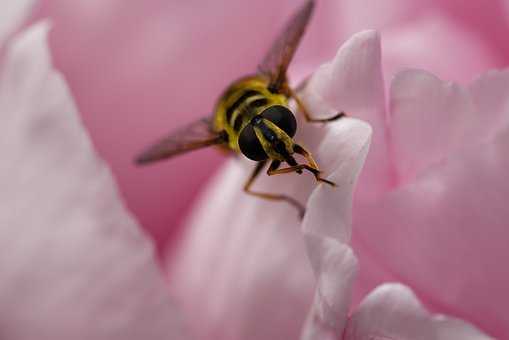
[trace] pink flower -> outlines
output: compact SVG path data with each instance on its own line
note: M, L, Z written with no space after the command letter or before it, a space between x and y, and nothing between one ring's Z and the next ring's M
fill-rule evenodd
M392 228L374 229L377 224L390 225L396 232L420 233L408 226L402 230L397 229L398 223L387 214L376 220L372 210L397 191L419 182L419 178L407 176L408 182L396 181L393 167L397 160L404 159L400 164L411 165L411 159L436 163L448 154L457 152L455 143L449 147L445 142L449 136L470 139L458 145L462 148L477 144L469 133L449 133L462 119L444 116L445 128L435 124L430 142L417 133L423 124L417 117L401 126L415 127L404 140L396 142L395 125L397 121L395 115L387 129L374 130L373 144L357 189L354 213L354 236L353 251L360 254L360 280L355 280L357 262L348 244L351 236L352 198L355 181L366 156L371 130L358 120L347 118L333 124L318 127L303 123L298 138L311 147L330 179L338 183L338 190L316 186L311 179L294 176L261 179L256 189L289 193L307 203L308 210L301 227L294 211L287 206L264 202L244 195L240 190L251 165L233 160L220 172L191 221L179 252L170 254L170 279L187 313L198 320L199 327L194 327L199 339L215 338L220 339L298 339L310 300L314 294L314 306L308 318L302 339L338 339L342 334L349 339L489 339L476 328L457 319L429 315L408 288L400 285L387 285L379 287L364 300L347 321L351 286L364 295L380 280L401 281L386 265L398 264L409 269L408 284L422 277L432 290L425 301L433 307L432 293L440 296L439 284L432 281L437 275L427 277L418 272L424 269L404 260L416 255L404 242L412 242L410 235L405 241L397 234L386 235ZM382 128L385 108L379 36L371 30L355 35L341 48L332 62L321 67L312 77L302 95L312 110L326 116L342 107ZM440 111L434 106L455 104L442 91L457 93L422 71L406 71L395 77L391 91L392 100L401 92L401 109ZM446 259L465 254L439 250L430 246L429 253L419 258L423 263L427 258ZM421 158L410 158L411 153L398 154L399 146L425 145L430 152L420 151ZM476 322L486 322L487 330L503 332L500 328L493 327L495 319L473 314ZM461 291L452 290L470 285L469 279L460 279L448 286L456 296L460 296ZM487 127L477 132L478 141L483 141L496 130ZM464 314L469 304L456 300L454 314ZM428 101L409 102L425 88ZM504 111L494 112L495 125L500 125ZM315 293L315 279L306 267L309 258L317 280ZM369 250L386 250L373 258ZM499 282L487 282L488 289L498 287ZM499 102L509 98L509 93L500 93ZM438 189L432 186L414 194L419 194ZM465 105L456 105L460 111L450 113L463 114ZM485 84L490 88L497 85L489 78ZM447 282L446 273L441 273L441 285ZM465 289L474 300L477 292ZM402 78L418 84L401 84ZM360 234L372 225L371 234ZM426 230L426 222L420 222L422 230ZM363 242L371 242L370 247L365 247ZM487 101L494 106L494 97ZM305 235L303 244L300 228ZM487 269L475 268L479 273ZM423 245L415 242L416 249ZM434 144L442 148L431 149ZM412 196L402 196L402 201ZM409 202L398 201L403 206ZM391 249L383 248L390 243Z
M224 159L212 150L179 158L161 165L141 170L132 166L132 157L155 138L195 118L209 114L218 95L231 80L255 69L274 35L297 5L295 0L268 1L229 0L215 1L179 1L157 0L138 2L91 0L42 0L35 17L50 17L55 24L50 41L56 64L66 75L85 123L100 154L110 165L128 205L156 240L160 249L173 240L198 193ZM508 65L509 48L505 40L508 27L504 13L504 0L478 1L438 0L385 0L374 4L369 0L319 0L314 17L291 70L292 79L297 81L299 68L311 71L333 56L341 43L354 33L369 28L380 29L383 42L383 67L386 81L390 81L395 71L407 66L427 69L444 79L465 81L488 69Z
M7 50L0 80L0 111L5 115L3 187L0 239L5 242L1 256L0 293L8 311L0 316L3 332L10 338L153 338L179 337L181 319L198 338L239 339L337 339L488 339L484 333L506 338L508 321L504 313L508 272L496 263L507 256L504 206L507 130L507 73L491 72L467 87L445 83L425 71L408 70L397 74L387 93L383 76L410 65L429 68L444 78L465 81L488 67L505 64L506 50L496 51L497 39L483 39L464 31L473 18L460 14L451 22L450 13L458 7L453 0L422 5L394 0L394 7L366 8L366 20L354 20L326 35L314 28L307 43L314 55L301 59L301 67L310 69L332 49L332 45L359 23L364 28L371 12L386 18L375 25L381 29L389 52L382 60L379 37L373 30L357 34L344 45L331 63L321 67L301 94L314 111L327 115L330 111L345 110L370 124L351 118L324 127L301 124L300 138L313 150L326 173L340 185L337 190L316 186L310 178L291 176L262 179L256 186L292 193L308 203L308 212L301 226L290 208L253 200L239 191L249 168L246 162L231 162L220 172L191 220L180 248L168 248L169 286L184 308L177 312L152 256L152 246L120 203L108 171L96 157L76 117L77 113L63 80L51 66L44 42L44 23L15 38ZM194 40L201 34L214 34L229 25L242 28L227 35L238 51L251 51L256 42L242 38L252 28L242 24L248 16L266 12L265 4L258 4L245 16L227 15L216 5L204 6L207 16L196 15L194 6L163 3L150 7L136 5L123 11L117 2L75 2L81 21L75 19L65 3L47 2L40 13L57 9L67 13L57 17L54 41L57 64L61 62L101 152L110 160L134 209L162 243L161 226L167 226L161 212L170 207L173 217L188 203L167 199L183 188L175 185L157 199L143 195L165 180L161 168L144 174L123 169L142 141L156 135L162 120L146 119L147 129L131 139L123 132L144 126L132 117L166 106L200 116L215 90L259 58L253 54L240 59L224 53L226 45L217 44L219 55L208 54L205 64L198 64L189 55L204 55ZM139 17L141 9L151 13L143 25L118 30L126 38L113 48L105 30L113 17L123 24ZM357 3L345 1L345 6L324 2L319 25L335 24L337 7L358 12ZM428 313L407 286L379 282L400 281L412 288L431 310L463 318L468 321ZM179 86L180 104L168 102L162 82ZM161 48L160 39L173 39L163 54L138 46ZM159 69L178 64L169 73L176 76L166 82ZM495 20L492 28L479 30L481 37L506 25ZM478 15L502 9L502 2L494 2ZM223 21L203 21L214 9ZM366 163L353 199L355 183L366 157ZM180 20L167 21L161 6ZM91 49L99 38L108 48ZM272 22L261 30L268 35L273 32ZM218 63L218 59L230 64L226 72ZM86 34L72 32L81 23ZM197 82L210 69L208 82ZM203 100L196 101L198 83ZM442 51L457 42L450 54ZM169 119L168 129L180 119ZM75 33L67 40L63 30ZM312 49L312 41L325 47ZM193 33L188 41L182 31Z

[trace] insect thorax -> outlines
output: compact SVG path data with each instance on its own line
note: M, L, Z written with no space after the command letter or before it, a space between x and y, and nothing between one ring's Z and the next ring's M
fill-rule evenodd
M240 132L247 123L255 116L259 114L272 105L288 105L288 98L284 95L271 93L268 89L268 81L264 78L260 76L249 76L241 79L233 83L223 94L219 99L215 110L214 127L215 131L224 131L228 134L229 148L235 151L239 152L238 140Z

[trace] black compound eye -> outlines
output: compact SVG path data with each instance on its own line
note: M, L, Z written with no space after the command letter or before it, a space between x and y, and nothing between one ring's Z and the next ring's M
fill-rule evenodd
M267 159L268 157L263 148L255 133L253 126L249 125L246 125L241 132L239 138L238 142L241 152L248 158L255 161L261 161Z
M292 138L295 135L297 127L297 123L294 115L289 109L284 106L280 105L275 105L268 108L261 113L262 117L270 121L276 125Z

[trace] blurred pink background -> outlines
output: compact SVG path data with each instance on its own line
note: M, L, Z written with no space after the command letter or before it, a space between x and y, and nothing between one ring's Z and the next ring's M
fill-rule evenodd
M50 39L56 66L66 77L97 150L110 165L129 208L155 240L160 250L166 242L174 240L197 195L224 159L216 150L204 150L153 166L139 169L133 166L132 159L142 147L189 120L211 113L216 98L232 79L253 71L278 29L299 2L293 1L170 1L159 0L130 2L118 0L84 0L78 1L44 0L36 8L32 21L46 17L51 18L54 24ZM300 76L298 70L308 70L332 58L340 45L351 33L368 28L381 29L384 66L386 81L390 79L394 71L406 66L426 68L444 79L465 82L487 69L506 66L509 56L509 46L506 42L508 24L503 1L492 1L488 4L456 0L416 1L393 0L380 2L350 0L342 1L323 0L319 2L309 30L299 51L289 76Z

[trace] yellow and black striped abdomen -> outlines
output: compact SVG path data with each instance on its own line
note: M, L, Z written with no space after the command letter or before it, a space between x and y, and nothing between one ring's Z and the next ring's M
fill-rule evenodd
M259 76L253 76L240 79L232 84L224 93L220 98L216 106L214 121L214 131L226 131L228 138L228 145L230 149L239 152L238 140L240 132L249 122L253 117L259 114L272 105L288 105L288 99L285 95L271 93L268 89L268 80Z

